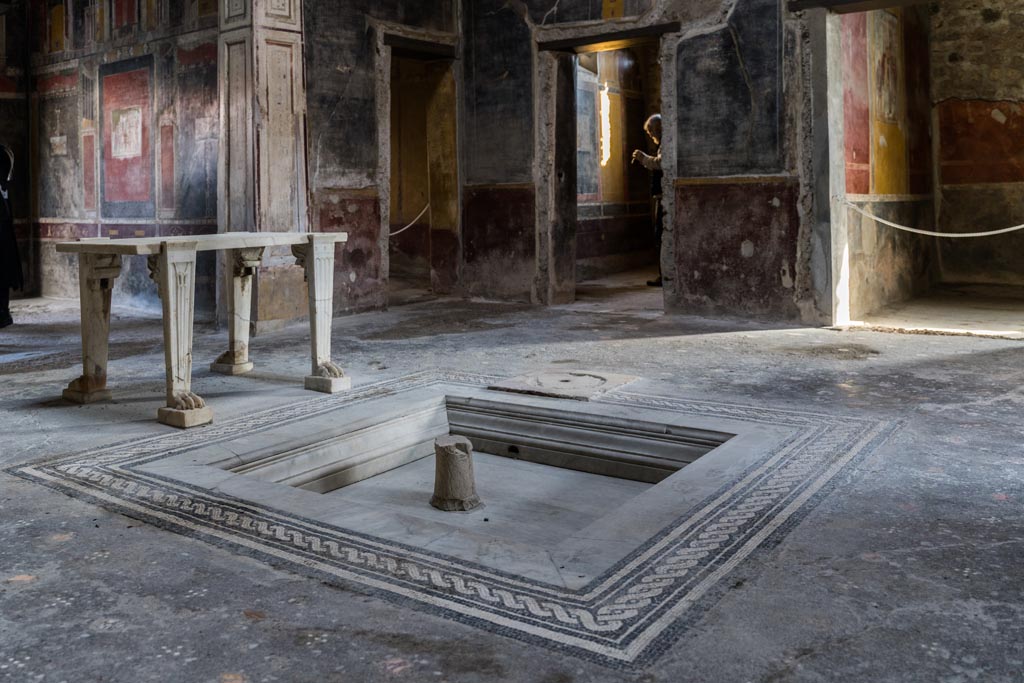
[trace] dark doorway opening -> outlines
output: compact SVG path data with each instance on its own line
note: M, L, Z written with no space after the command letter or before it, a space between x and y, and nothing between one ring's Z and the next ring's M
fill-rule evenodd
M577 139L577 244L576 263L577 283L635 270L640 284L656 277L659 255L655 237L656 206L652 172L632 160L634 149L656 156L657 147L644 132L644 121L661 110L660 71L656 43L645 43L625 49L585 54L577 57L576 85Z
M459 212L456 117L456 88L451 59L422 58L395 53L392 58L391 76L390 139L391 145L390 186L389 305L401 305L453 292L457 284L459 255Z

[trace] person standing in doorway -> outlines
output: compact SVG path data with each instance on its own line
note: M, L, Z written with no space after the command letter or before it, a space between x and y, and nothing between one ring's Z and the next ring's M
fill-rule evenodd
M651 172L652 217L654 225L655 241L657 249L659 274L656 280L648 281L647 286L659 287L663 285L661 266L662 238L664 227L664 213L662 201L663 196L662 185L663 176L661 147L662 131L662 118L660 114L654 114L648 118L644 125L645 132L656 148L656 154L652 155L638 149L633 152L632 161L638 163Z
M11 289L23 289L23 276L20 257L14 227L13 215L9 198L9 190L14 168L14 154L6 145L0 145L0 329L14 324L9 305Z

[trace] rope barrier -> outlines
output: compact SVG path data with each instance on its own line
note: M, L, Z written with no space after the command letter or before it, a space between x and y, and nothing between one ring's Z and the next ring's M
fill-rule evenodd
M1004 229L984 232L962 233L943 233L918 229L894 223L876 216L870 213L846 199L844 203L849 207L866 217L878 223L892 227L899 230L929 236L944 238L978 238L995 236L1024 230L1024 225L1020 225Z
M390 233L391 238L402 233L406 231L415 226L422 217L427 213L430 208L430 204L428 203L416 218L409 224L403 228L397 231Z

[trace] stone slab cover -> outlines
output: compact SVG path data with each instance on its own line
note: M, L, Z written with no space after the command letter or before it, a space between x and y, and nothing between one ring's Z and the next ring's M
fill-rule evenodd
M596 396L624 386L638 379L638 377L608 373L581 371L551 371L515 377L489 386L492 390L558 398L587 401Z

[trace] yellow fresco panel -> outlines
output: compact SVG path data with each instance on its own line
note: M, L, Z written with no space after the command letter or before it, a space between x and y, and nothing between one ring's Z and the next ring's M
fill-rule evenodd
M603 19L607 19L620 18L624 16L624 8L625 0L603 0L603 6L602 15Z
M59 52L64 50L65 32L65 10L63 4L52 7L50 14L50 52Z
M204 17L216 15L217 11L217 4L216 0L199 0L198 7L198 13L200 17Z
M902 14L898 12L876 11L869 15L869 34L871 101L872 174L871 193L876 194L908 194L910 187L907 133L906 67L903 46Z
M907 160L908 149L905 134L899 125L878 121L873 121L873 151L872 194L909 194L909 172Z

